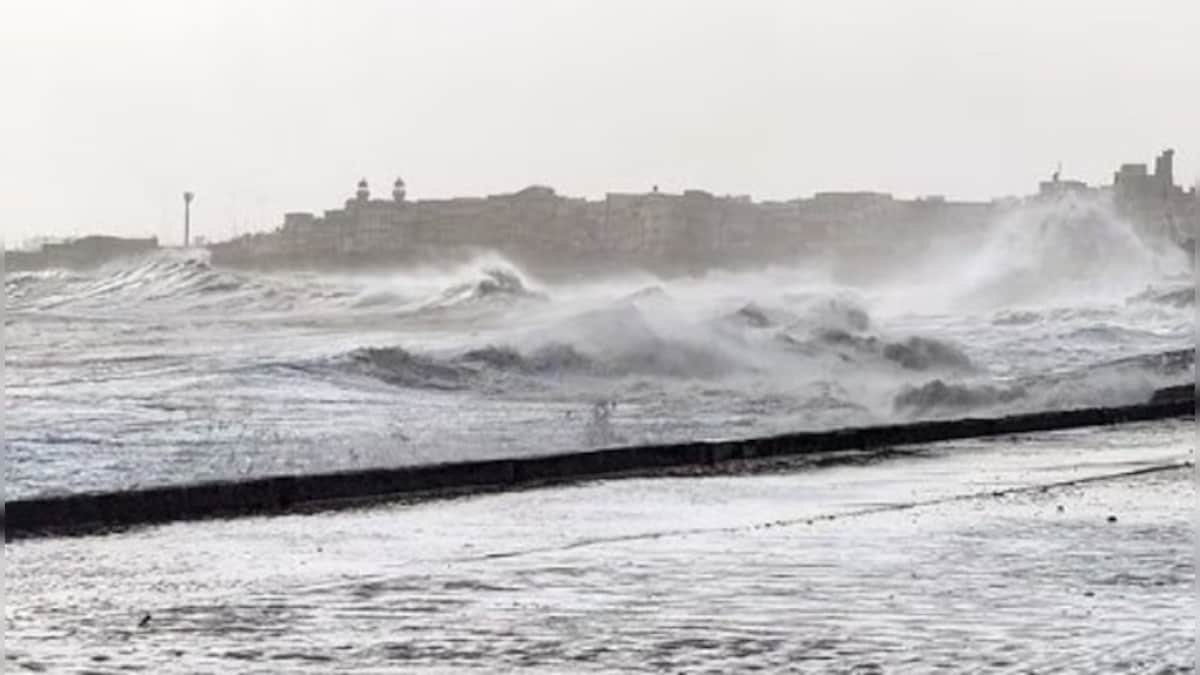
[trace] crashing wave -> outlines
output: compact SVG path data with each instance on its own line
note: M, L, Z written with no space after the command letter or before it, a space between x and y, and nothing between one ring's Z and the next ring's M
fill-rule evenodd
M965 352L950 342L917 336L912 336L896 341L889 341L873 335L860 335L836 329L828 329L820 332L808 340L799 340L786 333L782 336L784 340L810 355L833 354L843 361L859 363L867 359L877 359L907 370L918 371L936 370L967 373L977 371L976 366Z
M399 347L361 348L350 353L343 363L350 372L375 378L389 384L411 388L462 389L469 385L470 371L456 364L439 361L430 357L415 355Z
M577 351L574 347L564 344L552 344L533 350L527 354L523 354L513 348L492 346L467 351L454 360L458 363L476 365L503 371L509 371L527 374L588 373L595 373L598 369L595 361Z
M232 293L244 288L245 278L239 275L213 269L205 257L171 251L158 252L114 261L89 272L68 274L47 272L22 279L21 299L29 308L38 309L79 306L88 307L136 307L143 303L156 303Z
M604 373L616 375L638 374L677 377L711 378L733 373L757 370L755 355L732 337L703 322L678 316L663 308L645 309L635 303L618 302L612 305L576 315L546 329L538 338L541 342L570 344L593 360Z
M964 352L952 344L934 339L914 336L901 341L885 344L881 352L884 357L906 369L915 370L947 369L951 370L970 371L974 370L974 364Z
M896 411L913 415L926 415L932 412L959 412L1013 402L1025 396L1028 392L1020 386L1002 387L991 385L974 385L962 383L947 383L939 378L918 386L906 386L894 397L893 404Z
M801 315L797 322L797 326L811 326L818 330L833 329L853 333L865 332L871 328L872 322L869 314L859 301L843 294L833 295L822 294L818 295L801 295L789 294L784 297L797 305Z
M871 333L872 323L870 315L858 302L843 296L805 298L804 312L800 318L787 327L780 336L788 345L812 356L831 354L843 361L858 363L874 359L908 370L920 371L935 370L958 372L975 372L976 366L962 349L951 342L923 336L911 336L895 339Z
M767 312L753 303L744 306L737 311L734 316L748 325L755 328L764 328L774 325L774 321L768 317Z
M1187 349L1171 350L1116 359L1100 365L1103 368L1124 368L1131 367L1166 376L1185 376L1190 374L1195 367L1196 349Z
M893 408L900 413L915 416L934 414L959 414L966 411L1002 408L1004 412L1028 411L1106 405L1125 405L1148 402L1157 396L1178 395L1171 392L1195 385L1177 385L1179 380L1191 377L1195 364L1195 349L1168 351L1118 359L1062 373L1041 374L1006 383L950 382L938 379L915 386L905 386L893 399Z
M762 306L754 302L749 302L725 318L728 322L753 329L772 328L795 321L794 315Z
M1178 248L1142 232L1117 215L1110 201L1100 197L1073 196L1053 203L1027 205L1009 213L993 227L972 256L965 259L953 282L955 288L962 289L956 303L962 306L1002 307L1028 303L1061 302L1072 303L1080 299L1122 297L1129 289L1142 288L1186 267L1186 257ZM941 270L935 288L945 289L945 272Z
M1127 304L1137 304L1141 303L1168 306L1178 308L1186 308L1196 305L1196 288L1189 284L1185 287L1167 289L1157 288L1150 288L1126 300Z
M491 267L482 270L478 278L465 282L455 284L445 289L435 298L424 305L426 309L443 309L489 301L507 301L530 298L545 299L544 294L530 290L524 279L514 269L503 267Z

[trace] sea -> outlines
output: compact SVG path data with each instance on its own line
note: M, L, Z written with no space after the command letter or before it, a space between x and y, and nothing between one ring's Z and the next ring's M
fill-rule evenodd
M919 256L855 280L819 259L669 278L628 271L549 281L496 253L462 262L354 272L247 271L216 267L202 250L164 250L86 271L50 270L5 275L5 499L247 477L559 453L586 449L1147 401L1158 388L1192 381L1195 365L1195 285L1186 252L1125 222L1102 203L1069 199L1008 212L977 237L932 244ZM1194 429L1180 421L932 446L888 462L762 475L615 481L342 513L170 525L102 536L7 543L6 664L49 672L450 672L501 670L619 672L1183 672L1194 644L1184 625L1194 573L1188 547Z
M981 239L930 253L890 276L858 285L839 281L820 260L677 279L627 274L568 283L546 283L500 256L486 254L466 264L357 274L248 272L214 267L201 251L169 250L114 262L92 272L54 270L6 274L7 497L18 497L300 472L532 455L620 445L728 438L916 419L1141 402L1160 386L1192 381L1195 297L1188 257L1177 247L1149 239L1096 204L1067 202L1023 210L1001 220Z

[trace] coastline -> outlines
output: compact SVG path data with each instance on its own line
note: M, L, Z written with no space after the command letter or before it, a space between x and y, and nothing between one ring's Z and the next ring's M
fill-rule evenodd
M433 499L472 493L530 488L605 478L657 475L675 471L697 476L707 472L736 472L748 462L797 458L832 463L885 457L892 448L945 441L1189 417L1195 414L1195 391L1189 384L1159 390L1149 402L1135 405L1043 412L992 418L971 418L809 432L738 440L614 448L522 458L235 480L102 493L85 493L5 501L5 541L46 536L97 534L117 529L167 522L333 510L394 501Z

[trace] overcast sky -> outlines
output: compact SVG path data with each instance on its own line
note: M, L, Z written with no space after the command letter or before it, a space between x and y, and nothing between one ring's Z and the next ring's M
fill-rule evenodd
M196 191L193 232L217 238L278 225L283 211L334 208L363 176L382 194L402 174L413 199L508 192L533 184L549 184L565 195L600 197L607 191L702 189L784 200L827 189L877 189L903 196L936 194L969 200L1028 193L1062 161L1065 175L1100 184L1121 161L1150 162L1163 147L1176 147L1178 181L1191 183L1200 172L1200 1L965 1L865 0L752 2L523 0L347 2L85 1L3 1L0 5L0 131L0 230L10 245L33 235L102 232L179 239L183 189Z

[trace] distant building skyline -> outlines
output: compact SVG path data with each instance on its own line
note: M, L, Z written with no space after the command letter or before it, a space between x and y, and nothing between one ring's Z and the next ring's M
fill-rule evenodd
M1179 184L1174 162L1178 154L1174 148L1165 148L1155 156L1152 174L1147 162L1122 162L1115 171L1109 171L1109 182L1090 182L1067 174L1060 162L1053 171L1049 180L1029 184L1023 192L998 195L985 199L962 199L942 193L900 194L871 189L825 190L778 199L760 198L752 194L737 194L693 187L669 191L654 185L642 190L618 191L608 190L597 196L572 194L558 191L553 185L530 185L484 195L447 195L416 197L417 201L445 201L478 199L515 194L530 190L546 189L566 197L587 200L602 200L613 194L651 194L656 193L682 195L695 192L727 198L747 199L753 202L787 202L842 195L853 196L874 195L905 200L931 200L939 202L987 203L1011 199L1097 189L1113 189L1128 202L1130 182L1138 186L1133 190L1145 192L1145 185L1161 184L1175 189L1175 193L1182 196L1200 188L1200 180ZM220 236L198 233L193 236L198 246L211 241L227 240L245 234L269 232L289 223L314 217L307 211L286 208L271 214L269 221L257 227L249 227ZM6 241L6 246L11 249L35 247L43 243L60 241L74 237L110 233L97 230L87 230L61 234L39 234L16 241ZM355 183L355 195L345 201L347 208L355 201L379 203L380 199L371 199L370 179L363 175ZM410 197L404 177L396 177L391 183L391 201L407 201ZM172 227L179 228L179 222L164 228L169 232ZM164 241L171 242L175 239L168 234ZM135 231L130 236L143 236Z
M954 201L937 194L910 200L875 191L826 191L793 200L756 202L746 195L718 195L702 190L666 191L608 192L601 201L561 195L549 186L533 186L503 194L409 201L404 178L395 178L390 194L373 198L368 179L360 178L342 205L320 212L288 211L277 228L209 244L213 264L261 268L364 269L467 259L486 250L550 274L574 274L603 262L669 275L737 265L820 259L828 263L912 259L934 240L981 237L990 224L1027 205L1037 208L1066 199L1064 217L1108 204L1122 219L1154 240L1189 247L1200 227L1200 200L1196 188L1185 190L1174 182L1174 149L1165 149L1154 158L1154 171L1144 162L1122 162L1109 183L1097 185L1062 177L1061 166L1030 195L986 201ZM158 248L157 240L92 236L22 252L13 251L6 261L15 271L54 267L87 268L118 256ZM205 246L204 237L196 236L192 245Z

